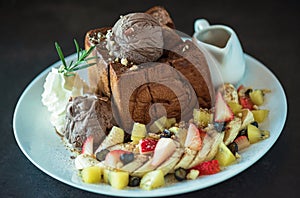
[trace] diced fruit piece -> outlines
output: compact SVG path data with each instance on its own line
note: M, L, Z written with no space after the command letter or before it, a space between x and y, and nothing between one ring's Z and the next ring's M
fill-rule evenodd
M138 143L140 139L144 138L147 134L146 126L144 124L138 123L134 123L131 135L131 139L134 143Z
M159 165L167 159L175 152L176 148L176 146L174 142L171 138L161 138L157 143L156 147L155 148L153 157L152 162L151 164L155 167L159 166Z
M113 168L119 168L124 165L121 160L120 157L122 154L129 153L129 152L122 150L113 150L111 151L106 155L105 160L104 162L106 166Z
M232 120L234 116L233 113L229 107L224 100L220 92L217 93L215 108L214 121L217 122L226 122Z
M193 119L195 124L200 128L204 128L208 126L208 125L212 120L212 116L207 109L203 109L201 108L199 109L194 109L193 112Z
M145 190L151 190L156 188L161 187L165 185L164 175L162 171L160 170L155 170L150 172L149 172L144 175L141 180L140 184L140 188L144 189Z
M113 188L120 189L124 189L127 185L128 187L129 181L129 174L128 172L118 171L111 171L109 174L109 179L108 177L109 183Z
M124 153L120 155L120 159L124 165L129 163L133 161L134 159L134 154L130 152L128 153Z
M250 124L247 128L248 138L251 144L255 143L263 139L265 139L269 137L269 132L262 131L258 128Z
M186 179L187 174L187 170L183 168L180 167L176 169L174 173L175 178L179 181L182 181Z
M241 129L245 128L254 121L255 121L254 118L253 113L248 109L243 109L241 113L242 113L242 117L241 118L242 124Z
M198 170L192 169L193 170L189 170L191 171L187 174L186 179L193 180L194 180L198 177L200 172Z
M245 135L241 136L240 136L235 139L234 142L237 144L238 150L239 151L243 149L248 147L249 145L250 147L250 143L248 139Z
M228 105L232 111L234 115L237 115L240 111L241 113L242 107L239 103L233 102L228 102Z
M255 90L253 91L249 94L249 96L250 98L253 103L258 106L262 105L264 102L264 95L262 91L263 90Z
M253 116L254 116L254 120L258 122L258 123L262 123L268 116L269 112L269 110L261 109L257 110L252 110Z
M236 159L232 152L229 149L222 141L219 145L218 151L215 157L215 159L219 161L220 166L227 166L233 163ZM200 173L201 175L201 170Z
M84 154L93 155L93 137L91 136L89 136L85 141L82 147L82 154Z
M88 183L99 183L101 182L102 172L102 168L98 166L93 166L85 168L84 168L81 173L81 174L83 181L83 182Z
M217 173L220 171L220 168L218 160L213 160L209 161L203 162L196 166L190 169L198 170L199 171L199 175L209 175Z
M107 184L109 184L109 177L111 171L112 173L112 170L106 169L104 169L103 172L103 182Z
M167 122L166 128L169 128L176 123L176 118L169 118L168 117Z
M130 176L129 178L129 182L128 186L133 187L139 186L140 184L140 180L142 180L138 177Z
M97 160L90 155L86 154L82 154L78 155L75 159L75 168L80 170L81 169L88 167L93 166L99 163Z
M166 128L166 125L168 125L167 121L168 123L167 117L164 116L160 118L153 123L149 128L152 133L156 133L161 132Z
M174 126L174 127L169 128L169 131L175 134L175 136L177 132L178 134L179 128Z
M141 154L148 154L153 153L157 144L158 140L156 140L151 138L148 138L140 140L139 145L139 150Z
M119 128L120 127L113 126L109 134L108 135L96 150L95 153L96 153L104 149L117 144L125 142L124 141L124 133L123 129Z
M104 161L106 156L110 151L108 149L104 149L96 153L96 159L100 161Z
M187 133L187 134L184 146L190 148L191 150L198 151L201 149L202 142L198 128L194 125L195 124L190 123Z
M253 109L253 105L254 105L249 97L243 96L244 97L239 97L239 101L242 107L242 108L251 110Z

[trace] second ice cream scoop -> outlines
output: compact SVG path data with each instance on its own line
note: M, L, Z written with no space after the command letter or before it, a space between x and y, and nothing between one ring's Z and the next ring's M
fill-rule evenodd
M162 28L157 20L152 16L148 14L144 13L132 13L122 17L117 21L112 30L107 33L107 47L111 54L118 58L122 59L122 58L137 64L156 61L162 55L164 43L163 40Z

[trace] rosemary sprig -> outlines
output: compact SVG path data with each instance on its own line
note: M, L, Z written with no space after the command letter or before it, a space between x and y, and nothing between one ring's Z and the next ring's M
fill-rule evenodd
M74 73L75 71L87 68L96 64L97 63L88 63L85 61L91 60L96 58L96 56L92 57L88 57L91 53L95 47L96 46L92 46L88 51L80 49L78 42L74 38L74 42L76 49L77 59L76 61L72 60L69 64L66 63L65 58L61 49L61 48L57 42L55 42L55 46L58 54L62 62L62 65L57 72L62 73L66 76L72 76L76 75Z

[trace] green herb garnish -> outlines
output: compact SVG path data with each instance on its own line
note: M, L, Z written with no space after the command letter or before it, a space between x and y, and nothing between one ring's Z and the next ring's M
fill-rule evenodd
M77 60L76 61L72 60L69 64L66 63L65 58L61 49L61 48L57 42L55 42L55 46L58 54L62 62L62 65L57 72L62 73L66 76L72 76L76 75L73 73L78 70L84 69L91 66L95 65L97 63L87 63L86 61L97 58L95 56L93 57L88 57L95 47L96 46L92 46L88 51L80 49L78 42L74 39L74 43L76 48L77 58Z

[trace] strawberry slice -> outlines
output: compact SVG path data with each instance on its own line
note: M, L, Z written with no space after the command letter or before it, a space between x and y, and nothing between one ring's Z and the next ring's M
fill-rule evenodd
M228 106L220 92L218 92L216 97L215 110L214 118L215 122L224 122L231 121L234 117L234 115L229 106Z
M202 175L209 175L214 174L220 172L220 167L218 161L219 160L213 160L209 161L203 162L196 166L190 169L198 170L199 172L199 176Z
M160 138L155 148L153 157L151 165L152 165L155 167L159 166L159 165L167 159L175 152L176 148L176 146L174 142L175 141L170 138Z
M198 129L193 123L190 123L187 133L187 134L184 146L190 148L192 150L199 151L201 148L202 142L199 130Z
M237 145L238 147L238 151L242 150L243 149L248 147L249 145L250 147L250 142L246 136L244 135L242 136L237 137L234 141Z
M84 154L93 155L93 137L91 136L89 136L85 141L82 147L82 154Z
M245 96L241 96L240 98L239 96L239 101L242 107L250 110L253 110L253 107L254 105L250 98L250 97Z
M147 139L141 139L139 143L139 150L141 154L148 154L153 153L157 144L158 140L153 139L149 138L145 138Z

